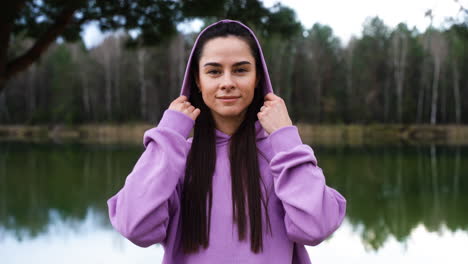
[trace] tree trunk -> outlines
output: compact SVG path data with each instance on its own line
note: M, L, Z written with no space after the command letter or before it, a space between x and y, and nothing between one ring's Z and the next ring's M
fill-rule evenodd
M138 51L138 72L140 88L140 112L142 116L143 120L147 120L147 93L145 75L145 58L146 54L144 48L139 48Z
M423 111L425 92L425 87L426 87L423 82L423 85L420 86L418 98L417 108L416 121L418 123L422 123Z
M104 73L105 95L105 102L107 121L111 121L112 120L113 112L112 114L113 109L112 98L113 93L112 92L112 70L111 59L112 53L111 40L109 39L102 51L102 62L104 69Z
M5 116L5 120L8 122L10 119L10 115L8 109L8 107L6 101L6 94L7 93L4 92L0 93L0 116L3 115Z
M346 71L346 103L345 101L346 107L344 112L345 118L345 120L350 121L352 121L352 109L353 97L352 99L353 91L353 63L354 45L351 41L348 46L348 48L346 52L346 66L347 64Z
M113 62L113 73L114 85L113 89L115 93L115 107L117 112L121 113L122 109L121 101L120 74L120 70L121 56L122 58L121 52L122 54L121 47L121 42L120 38L122 38L118 35L116 36L115 37L115 41L113 47L115 50L115 55L110 57Z
M394 72L394 76L396 84L397 106L397 121L402 124L403 114L403 91L405 72L407 57L407 46L408 42L407 37L399 33L394 39L394 68L395 66Z
M35 85L36 81L36 70L37 66L36 65L32 65L29 72L28 84L27 87L29 91L28 98L25 99L28 100L28 111L29 111L28 115L28 119L31 120L34 116L34 114L36 110L36 95L35 91L36 87Z
M109 65L108 64L105 68L105 97L106 105L107 121L111 121L112 119L112 91L111 78L111 74Z
M285 76L286 82L285 81L286 87L286 91L283 96L284 99L287 105L291 105L291 99L292 91L294 88L294 84L292 80L293 70L296 64L295 60L296 58L296 51L295 47L291 47L287 50L290 50L289 56L287 56L287 64L290 67L286 67L286 72Z
M82 99L85 112L86 115L89 119L91 111L91 107L89 91L89 86L88 77L86 72L82 71L81 74L81 82L83 89Z
M454 61L452 62L453 76L453 84L454 94L455 106L454 104L455 110L455 122L458 124L462 123L461 122L461 111L460 92L460 84L459 82L460 78L459 71L457 63Z
M316 122L320 122L321 120L322 106L321 108L322 94L322 77L320 72L317 76L318 77L317 81L317 85L316 102L315 101L316 109Z
M440 74L440 67L441 67L440 63L440 59L436 57L435 59L434 66L434 76L432 86L432 92L431 109L431 113L430 124L435 125L437 121L436 116L437 118L437 114L438 94L438 90Z
M6 87L6 78L5 78L1 76L0 77L0 94L1 96L4 92L4 88ZM0 63L1 65L1 61Z

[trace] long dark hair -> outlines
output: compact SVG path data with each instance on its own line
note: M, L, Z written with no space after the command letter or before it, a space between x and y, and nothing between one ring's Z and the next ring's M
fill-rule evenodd
M212 204L212 177L215 169L216 159L216 146L215 123L210 110L204 102L196 87L195 79L199 71L198 65L203 48L207 41L218 37L236 36L245 41L249 46L256 63L257 78L263 78L263 68L261 63L259 50L255 40L247 29L236 23L220 23L209 28L201 35L195 48L190 67L191 71L190 94L189 100L195 107L200 108L201 112L195 122L192 145L187 158L184 184L182 194L182 246L185 253L196 252L200 246L207 248L209 244L210 220ZM263 250L262 225L262 203L264 207L268 227L271 233L271 228L267 206L269 198L262 195L260 184L264 186L265 196L267 196L267 191L261 177L257 156L255 123L260 108L263 104L263 82L259 81L255 89L253 101L248 107L245 118L237 130L230 138L229 155L231 169L233 222L237 223L239 240L246 240L246 209L248 209L248 213L250 225L250 233L251 251L257 253ZM246 208L246 199L247 199L248 208Z

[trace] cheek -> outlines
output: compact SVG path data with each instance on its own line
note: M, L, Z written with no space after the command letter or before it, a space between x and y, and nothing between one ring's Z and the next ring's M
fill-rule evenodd
M202 79L204 78L200 79L200 91L201 89L203 99L208 99L208 95L214 93L215 89L214 87L216 87L214 83L208 79Z
M245 82L243 86L244 88L244 93L248 96L249 100L252 100L254 96L255 88L255 80L249 80Z
M212 86L204 85L206 86L202 86L202 98L205 104L210 108L214 107L216 103L216 98L215 100L216 93L216 89L212 88L214 87Z

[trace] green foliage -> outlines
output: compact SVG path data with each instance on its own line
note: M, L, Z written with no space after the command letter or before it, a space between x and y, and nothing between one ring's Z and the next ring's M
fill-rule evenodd
M52 122L62 122L68 124L73 124L78 120L79 111L76 106L77 90L77 79L73 76L78 70L77 66L72 60L70 52L65 45L58 45L53 51L49 58L48 64L53 74L50 77L51 101L49 107L52 117Z
M110 31L120 29L128 30L137 29L141 30L143 39L150 43L156 43L166 36L176 33L176 23L181 20L180 4L179 1L166 1L158 0L150 1L146 0L128 1L97 1L79 0L75 1L45 0L40 1L28 0L18 14L15 20L14 34L21 32L27 32L27 36L36 39L41 37L55 22L57 18L64 10L70 9L75 10L73 20L67 27L61 36L70 41L74 41L79 39L84 24L93 21L97 21L102 31Z
M150 45L154 45L174 35L177 31L176 27L178 23L196 18L201 18L211 21L227 18L240 20L253 26L261 28L264 34L277 33L287 37L301 32L301 26L297 19L293 10L278 4L271 10L264 7L262 1L256 0L231 1L225 0L215 1L195 0L187 0L179 1L173 0L99 1L79 0L75 1L45 0L39 1L27 0L15 19L13 35L23 32L30 38L37 39L43 36L51 27L62 12L68 9L75 10L72 21L61 35L66 41L74 41L78 40L85 24L92 21L96 22L103 32L119 30L129 31L134 30L140 32L138 39L129 41Z
M438 38L446 55L442 62L438 91L440 95L436 103L438 123L468 122L468 104L459 98L468 97L468 49L468 29L463 25L453 25L445 30L431 28L422 33L402 23L391 29L378 17L370 18L364 23L361 37L352 39L347 43L341 43L328 25L316 24L304 31L290 9L277 5L264 16L246 23L254 29L262 45L275 92L285 100L291 117L294 121L336 123L429 123L434 76L434 46L430 50L429 40ZM5 93L6 104L0 107L0 122L17 123L36 123L122 122L144 120L156 124L170 101L179 94L188 55L196 34L183 35L179 34L151 47L138 45L136 49L125 49L124 44L131 38L126 34L111 36L95 48L87 51L82 43L64 43L56 46L47 52L34 71L28 71L12 82ZM32 42L25 37L15 38L14 54L19 54ZM397 91L397 72L403 70L401 99ZM237 19L243 15L249 20L248 14L235 13L240 11L227 5L226 9ZM274 29L288 19L292 21L288 25ZM214 22L216 17L207 18L204 23ZM212 16L220 15L214 11L206 12ZM138 58L143 50L143 59ZM198 4L188 1L184 4ZM398 113L400 109L402 113L401 119ZM246 3L245 9L252 3Z

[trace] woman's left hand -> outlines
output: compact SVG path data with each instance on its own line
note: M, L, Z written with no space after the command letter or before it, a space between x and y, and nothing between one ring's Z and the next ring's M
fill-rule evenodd
M260 111L257 115L260 122L262 126L268 134L270 134L279 129L286 126L291 126L292 122L288 114L287 108L283 99L277 96L272 93L268 93L265 97L265 101L263 106L261 107Z

